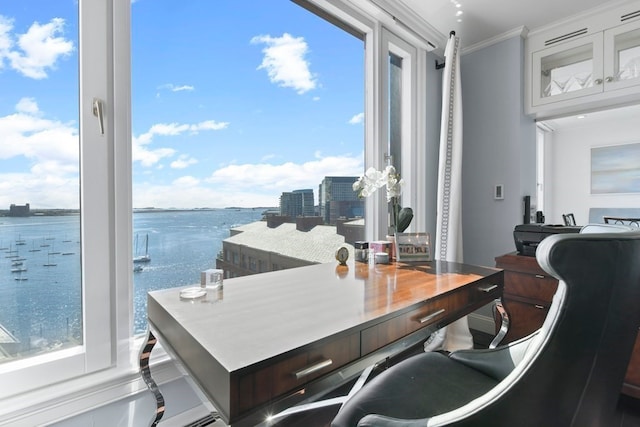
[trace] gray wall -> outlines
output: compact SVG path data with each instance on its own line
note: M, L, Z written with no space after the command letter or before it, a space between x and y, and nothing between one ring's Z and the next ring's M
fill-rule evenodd
M426 114L426 163L427 170L426 175L427 180L426 189L428 195L427 200L427 212L425 212L426 218L427 230L416 230L429 232L431 236L435 237L437 214L437 192L439 145L441 120L442 100L442 70L436 70L435 65L436 58L441 63L441 58L431 53L427 53L427 68L426 79L428 87Z
M465 263L494 266L496 256L515 250L513 239L513 227L523 222L523 195L535 196L535 122L524 114L524 40L520 37L515 37L461 56L461 73L463 116L463 230L464 259ZM493 200L494 187L497 183L504 185L504 200Z

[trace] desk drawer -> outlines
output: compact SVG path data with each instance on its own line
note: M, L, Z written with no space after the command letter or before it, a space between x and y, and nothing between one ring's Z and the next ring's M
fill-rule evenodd
M444 318L449 315L450 307L450 303L449 296L444 296L427 302L419 307L404 314L390 319L362 331L361 337L361 350L363 356L385 346L419 329L434 323Z
M279 396L303 386L310 381L339 368L360 357L359 348L359 333L351 335L336 339L330 342L301 351L252 372L240 375L237 380L237 393L233 393L237 405L239 414L260 404L265 403Z

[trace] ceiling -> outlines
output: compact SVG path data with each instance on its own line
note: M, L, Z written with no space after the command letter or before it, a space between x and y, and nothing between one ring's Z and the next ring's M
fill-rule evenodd
M530 31L582 13L594 8L600 8L607 4L616 5L627 3L633 0L497 0L400 0L419 15L446 38L452 29L459 36L462 49L477 45L524 26ZM565 129L588 124L596 124L600 121L623 117L640 117L640 105L592 113L547 121L548 125L555 130ZM462 14L456 15L461 10Z
M605 1L601 0L465 0L400 0L419 15L446 37L452 29L461 39L462 48L469 47L523 26L531 30L572 16L593 8L608 4L621 4L620 0Z

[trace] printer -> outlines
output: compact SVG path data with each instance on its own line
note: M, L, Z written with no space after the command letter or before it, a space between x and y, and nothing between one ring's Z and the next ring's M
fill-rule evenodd
M548 224L522 224L520 225L516 225L513 232L515 244L518 254L529 256L535 256L536 249L539 243L545 238L553 234L564 233L579 233L582 227L578 226L571 226Z

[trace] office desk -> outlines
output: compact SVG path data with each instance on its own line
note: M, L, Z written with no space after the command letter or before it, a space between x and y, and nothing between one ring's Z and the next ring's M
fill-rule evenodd
M370 267L365 263L351 262L345 266L329 263L225 280L223 289L209 292L205 298L181 301L178 288L148 293L148 314L150 341L142 355L148 357L154 342L154 334L162 345L180 361L226 423L235 425L257 425L268 415L296 403L307 401L313 396L354 378L365 367L420 343L433 331L500 297L503 286L502 270L445 262L429 262L414 264L395 263ZM159 418L163 409L159 401Z

